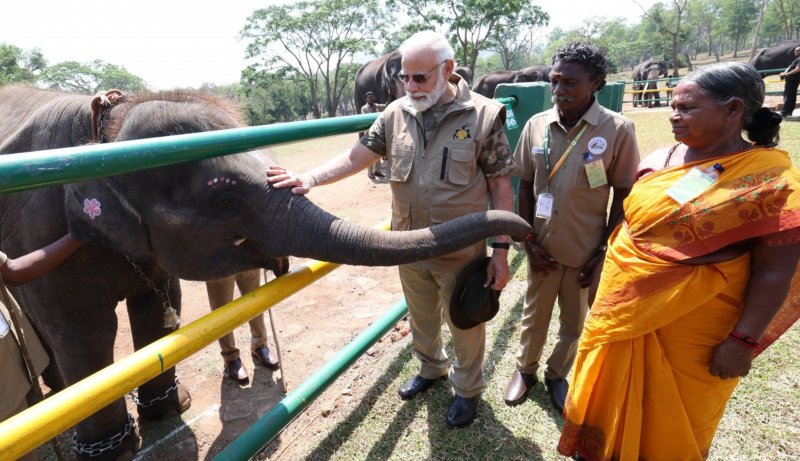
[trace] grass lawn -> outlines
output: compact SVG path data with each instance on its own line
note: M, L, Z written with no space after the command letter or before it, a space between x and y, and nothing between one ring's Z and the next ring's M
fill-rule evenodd
M399 386L418 372L418 362L412 356L409 338L397 343L394 349L371 366L352 398L361 402L349 411L336 412L315 436L303 437L304 459L331 460L537 460L563 459L555 450L563 422L560 415L553 410L543 386L538 384L527 401L513 409L502 402L505 386L514 369L527 266L524 254L511 250L512 279L501 298L501 311L489 324L484 372L487 384L477 420L468 428L457 430L447 429L443 421L453 394L448 384L438 383L421 397L409 402L400 400L396 393ZM729 403L711 450L710 460L788 460L800 457L800 328L796 326L758 358L750 375L743 380ZM642 155L673 142L665 111L652 110L627 114L634 121ZM796 164L800 164L800 122L785 122L782 126L781 148L790 151ZM550 340L556 335L556 322L552 322ZM550 353L552 342L548 341L544 357ZM557 307L552 317L558 317Z

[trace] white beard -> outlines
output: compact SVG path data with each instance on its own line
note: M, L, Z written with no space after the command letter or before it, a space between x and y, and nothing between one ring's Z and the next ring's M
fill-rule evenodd
M408 93L408 100L410 105L418 112L423 112L431 107L439 100L446 90L447 83L441 73L436 84L432 90L428 93L422 92L418 92ZM412 96L424 96L424 99L412 99Z

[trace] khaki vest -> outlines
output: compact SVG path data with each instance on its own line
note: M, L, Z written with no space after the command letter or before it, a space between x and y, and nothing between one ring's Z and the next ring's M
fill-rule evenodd
M487 210L490 196L486 179L477 161L482 147L498 115L504 120L504 108L501 104L470 91L466 83L455 74L450 81L457 85L457 92L453 102L434 129L425 145L422 114L412 108L405 97L388 107L384 113L386 149L393 195L392 214L392 230L410 230L423 228L474 212ZM485 240L464 249L438 258L413 263L415 267L428 270L457 271L468 262L486 252Z

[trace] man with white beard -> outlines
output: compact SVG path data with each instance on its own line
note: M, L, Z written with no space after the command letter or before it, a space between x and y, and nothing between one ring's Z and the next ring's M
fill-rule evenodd
M331 183L357 172L383 157L388 161L389 177L393 195L392 230L419 229L487 208L512 211L513 197L509 173L513 170L513 158L503 128L505 112L501 104L470 91L468 86L454 71L454 51L444 37L431 30L414 34L400 46L402 71L397 76L405 84L406 96L391 103L381 114L364 137L349 150L305 174L297 175L278 167L271 167L267 173L275 188L291 186L296 194L306 194L313 186ZM399 273L409 311L414 351L421 363L420 372L398 390L401 399L412 399L449 374L450 362L444 350L441 332L442 318L449 324L456 357L449 376L456 393L448 412L446 422L449 427L465 427L474 420L484 383L482 368L485 346L485 325L481 323L470 329L462 330L453 326L448 309L458 272L474 260L486 256L486 242L479 242L472 246L442 257L400 266ZM506 234L493 237L493 253L486 270L486 285L497 291L504 289L509 277L507 257L510 239Z

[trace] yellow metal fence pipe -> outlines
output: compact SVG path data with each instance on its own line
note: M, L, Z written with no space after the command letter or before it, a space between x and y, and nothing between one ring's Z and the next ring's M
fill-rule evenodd
M339 264L317 261L311 261L185 326L57 393L30 408L0 423L0 459L16 459L33 450L111 403L117 399L193 354L244 323L337 268ZM375 228L388 230L391 223L387 220Z

